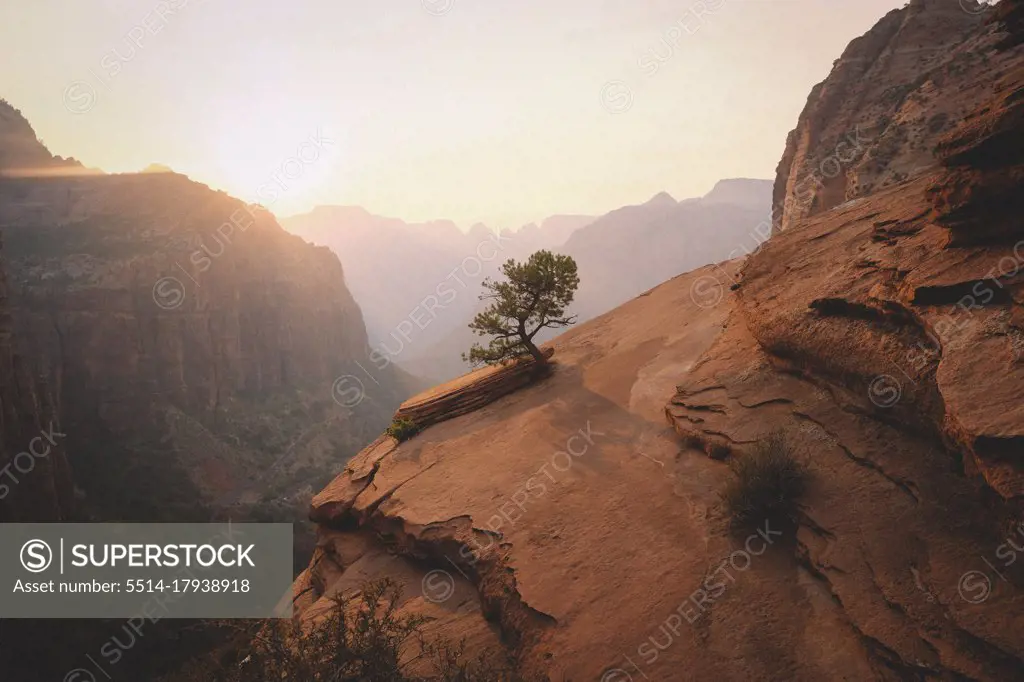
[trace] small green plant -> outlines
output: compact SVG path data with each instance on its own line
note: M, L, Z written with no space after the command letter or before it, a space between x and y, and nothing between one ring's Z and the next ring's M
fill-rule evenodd
M757 443L751 453L737 457L730 463L734 475L720 495L728 515L735 528L747 528L761 524L768 520L789 523L793 522L800 508L799 501L807 487L807 474L804 468L793 456L791 447L782 432L773 432Z
M491 653L473 659L466 655L465 642L454 643L442 638L427 638L424 629L428 618L403 614L400 608L402 601L401 591L395 582L386 579L366 584L358 596L347 598L338 596L325 616L314 623L303 625L296 621L257 622L237 627L237 636L248 641L240 650L219 660L196 661L179 674L164 678L167 682L533 682L522 674L517 660L504 655Z
M407 418L396 418L386 430L386 434L394 438L399 442L403 442L416 435L419 431L419 427L411 420Z

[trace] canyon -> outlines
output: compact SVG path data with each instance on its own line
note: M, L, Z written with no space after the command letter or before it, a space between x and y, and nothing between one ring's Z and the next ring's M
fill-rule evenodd
M706 195L680 201L665 193L601 216L563 215L508 234L477 225L465 233L447 220L413 225L353 207L329 206L286 220L157 165L140 174L107 174L50 153L20 111L0 99L0 522L282 520L297 524L297 576L291 592L296 624L308 629L375 579L399 585L398 613L423 619L423 635L459 644L467 655L507 653L530 679L621 681L647 679L1003 682L1024 677L1024 562L1018 562L1024 525L1024 226L1024 0L911 0L848 45L809 97L782 151L774 180L725 179ZM453 355L467 347L479 280L540 247L568 253L580 264L579 325L543 343L551 373L538 379L521 366L466 371ZM781 434L809 478L797 516L740 530L730 522L721 495L741 462L772 434ZM0 670L19 679L57 679L127 626L121 622L0 622ZM183 659L225 644L198 624L174 622L148 632L117 672L129 679L172 679ZM396 414L418 427L400 441L384 432Z
M5 143L10 143L0 195L11 341L46 386L67 438L61 445L73 454L73 483L83 514L129 520L204 520L234 507L249 508L262 497L286 497L311 484L359 450L385 426L413 380L390 367L367 379L360 367L370 352L359 307L346 288L340 263L327 249L314 247L285 232L271 215L175 173L122 174L84 173L48 155L25 120L8 106L4 112ZM363 387L357 399L346 400L336 382ZM56 505L52 513L33 518L61 518Z

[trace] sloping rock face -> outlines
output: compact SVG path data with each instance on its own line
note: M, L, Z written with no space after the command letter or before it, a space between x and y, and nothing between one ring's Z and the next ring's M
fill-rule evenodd
M394 368L373 369L360 310L346 288L336 256L283 231L271 215L177 174L102 175L9 173L0 183L0 224L6 244L9 292L17 346L38 368L53 392L83 508L98 517L131 520L204 520L225 506L288 498L305 486L319 484L386 426L405 391ZM38 157L49 154L31 135ZM29 142L22 141L18 157L24 159Z
M883 53L921 27L957 25L938 67L922 71L918 115L928 121L953 101L960 112L923 142L927 153L897 145L892 177L875 173L863 192L818 193L818 207L780 216L785 226L744 263L732 262L682 275L554 340L556 371L550 379L429 429L402 444L383 438L358 456L312 503L322 540L313 561L296 587L299 618L316 619L329 595L401 566L409 612L444 611L444 626L486 648L488 626L533 672L554 680L982 680L996 682L1024 679L1024 526L1021 514L1022 430L1019 268L1024 262L1012 214L1017 204L1024 54L1007 18L1019 17L1021 3L1004 0L997 12L967 13L954 1L909 4L854 44ZM744 456L753 443L781 428L811 479L796 527L765 526L745 535L730 531L717 494L731 474L726 460ZM830 137L807 129L825 97L849 110L849 121L871 121L885 91L861 93L842 61L811 98L793 139L824 139L783 161L776 186L789 186L832 152ZM862 140L862 157L882 156L889 135Z
M1020 281L1024 255L1020 222L1024 61L1018 25L1001 20L1018 15L1022 4L1006 1L979 22L972 17L938 64L916 80L919 95L901 106L899 118L922 123L939 117L946 122L924 149L890 148L887 134L864 144L864 158L889 158L891 170L914 159L912 178L878 175L861 190L817 194L818 207L784 205L780 230L743 267L735 308L723 337L681 385L667 411L679 433L709 452L740 451L771 428L786 428L811 461L816 483L797 536L797 554L805 571L842 610L839 624L860 636L873 679L1020 679L1024 667L1024 640L1020 636L1024 581L1017 555L1024 546L1024 428ZM957 3L917 3L888 17L846 52L871 42L882 56L896 53L906 31L956 21ZM862 84L849 82L848 65L841 62L813 96L791 140L814 138L814 115L832 98L854 108L845 121L871 121L877 100L859 100ZM830 153L826 144L781 167L775 188L791 186L815 172L815 161ZM846 177L866 181L859 170Z
M876 109L880 95L862 100L865 80L850 82L846 58L859 46L874 44L879 55L899 55L910 35L935 34L935 26L967 25L959 34L947 31L947 45L937 62L924 64L913 94L900 104L895 119L920 127L933 120L944 120L933 137L892 148L888 132L865 145L865 158L887 159L890 172L916 153L914 178L897 184L885 180L858 183L872 193L828 211L828 200L808 220L806 211L786 204L782 216L783 232L748 262L741 294L749 326L765 349L811 372L835 378L855 389L873 385L901 395L884 413L937 437L963 452L1003 500L1018 501L1024 493L1024 460L1020 460L1024 422L1019 393L1024 339L1021 335L1020 284L1024 267L1024 232L1019 217L1024 206L1024 57L1005 19L1019 12L1020 2L1002 2L996 10L970 14L957 2L917 2L890 16L850 47L827 80L817 87L791 139L815 139L815 113L833 99L849 103L839 125L870 124L874 117L894 118ZM827 152L827 144L790 165L783 163L775 187L790 186L814 172L814 161ZM839 194L835 204L863 192ZM799 226L800 234L784 234Z
M692 507L674 495L676 485L692 485L676 478L678 439L664 420L664 404L679 379L722 330L725 308L702 315L691 299L692 278L687 275L657 288L652 293L556 338L553 375L471 413L437 424L402 444L383 438L351 461L346 471L313 500L312 517L321 527L320 547L296 588L298 610L303 618L316 618L335 591L356 589L364 580L390 575L378 557L388 555L401 564L408 610L419 613L440 608L450 617L461 615L462 632L483 639L485 626L540 672L569 671L571 679L593 679L635 637L650 627L660 597L649 588L676 573L703 573L702 555L691 550L703 543L706 530L698 519L714 494L707 489ZM681 466L702 468L705 482L725 475L702 456ZM661 551L672 557L664 563L650 560ZM465 584L477 588L464 597ZM678 581L679 592L693 589ZM665 320L664 310L679 311Z
M987 398L971 405L972 415L1011 423L1020 398L1006 399L1002 373L1017 371L1004 355L988 355L984 369L962 363L987 350L934 345L929 330L945 319L907 304L875 299L870 293L893 285L891 271L867 264L880 256L881 243L871 241L877 222L910 223L927 204L908 200L925 195L927 181L885 191L854 207L835 210L776 236L748 261L725 332L682 382L667 411L678 433L705 452L742 456L749 445L772 430L783 429L813 480L792 549L798 565L790 587L807 608L807 623L779 615L774 599L756 593L751 610L791 631L816 632L818 640L796 658L802 664L768 679L832 679L823 670L817 678L805 665L813 660L841 666L850 680L1017 680L1024 669L1024 641L1021 637L1024 578L1013 546L1024 547L1024 527L1012 502L992 493L1000 471L982 476L951 411L950 395L967 391ZM710 626L722 633L729 622L715 601ZM987 315L970 324L991 325L993 317ZM955 314L947 324L966 323ZM961 363L950 375L950 362ZM741 627L753 628L747 616Z
M964 476L952 455L933 439L850 410L837 389L780 370L746 327L735 294L711 284L738 276L732 264L678 277L644 296L555 340L557 369L551 378L466 415L436 425L402 444L384 437L353 460L345 472L313 500L312 517L321 527L318 551L296 585L296 607L302 619L317 619L334 593L354 593L366 580L392 576L405 587L405 611L428 616L441 636L467 640L472 652L504 646L520 656L529 671L553 680L629 679L826 680L841 668L846 680L1013 679L1023 664L1021 591L992 573L985 560L1003 569L1000 548L1006 551L980 481ZM716 495L730 475L728 466L685 444L672 428L681 422L729 441L735 452L775 428L788 428L795 452L813 474L805 518L798 529L771 526L741 537L729 532ZM665 420L665 401L682 377L686 382L668 411L688 415Z

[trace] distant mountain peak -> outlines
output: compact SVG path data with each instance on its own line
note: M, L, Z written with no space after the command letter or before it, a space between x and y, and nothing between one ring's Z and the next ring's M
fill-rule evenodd
M31 173L36 175L41 169L53 166L59 163L37 136L32 126L22 112L6 100L0 97L0 174L7 171L17 174Z
M316 205L309 214L314 214L319 216L350 217L369 218L372 214L363 207L354 205Z
M774 181L766 179L740 178L720 179L710 192L703 197L704 202L710 204L720 204L724 203L746 205L752 204L764 205L766 196L769 204Z
M22 112L4 98L0 98L0 121L4 121L5 127L14 128L19 128L23 132L29 133L34 137L36 137L31 125Z
M733 187L757 187L762 185L767 182L774 182L769 179L747 178L727 178L717 181L712 191Z
M475 239L486 239L495 232L486 225L478 222L471 227L468 232L469 236Z
M647 200L646 205L674 205L678 203L668 192L662 191L657 194L648 201Z

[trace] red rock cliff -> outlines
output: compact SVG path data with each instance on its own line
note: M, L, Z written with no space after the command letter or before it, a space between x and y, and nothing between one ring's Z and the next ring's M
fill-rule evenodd
M935 163L934 140L975 107L983 94L976 88L962 92L958 84L970 82L968 75L987 73L988 53L969 44L989 14L970 0L912 0L906 7L890 12L863 36L852 41L835 64L829 77L813 89L796 127L789 135L777 172L773 201L775 229L784 231L796 221L917 175Z
M750 327L766 349L817 373L868 387L878 377L888 377L905 398L883 411L940 436L967 455L969 467L979 467L999 495L1009 500L1024 496L1024 465L1012 454L1024 443L1024 419L1016 389L1022 379L1021 280L1024 273L1024 233L1020 221L1024 175L1024 65L1018 40L1020 3L1008 0L987 11L955 0L927 0L889 14L869 33L852 43L829 77L813 91L779 169L775 193L785 188L787 199L805 178L821 174L818 161L829 157L836 134L858 128L877 131L863 140L860 157L809 195L810 203L786 202L778 227L782 233L747 263L741 297L747 302ZM785 234L800 225L800 235Z
M57 521L70 519L73 506L71 480L64 447L64 438L49 389L31 369L31 362L16 351L8 297L2 239L0 242L0 522L29 521Z

